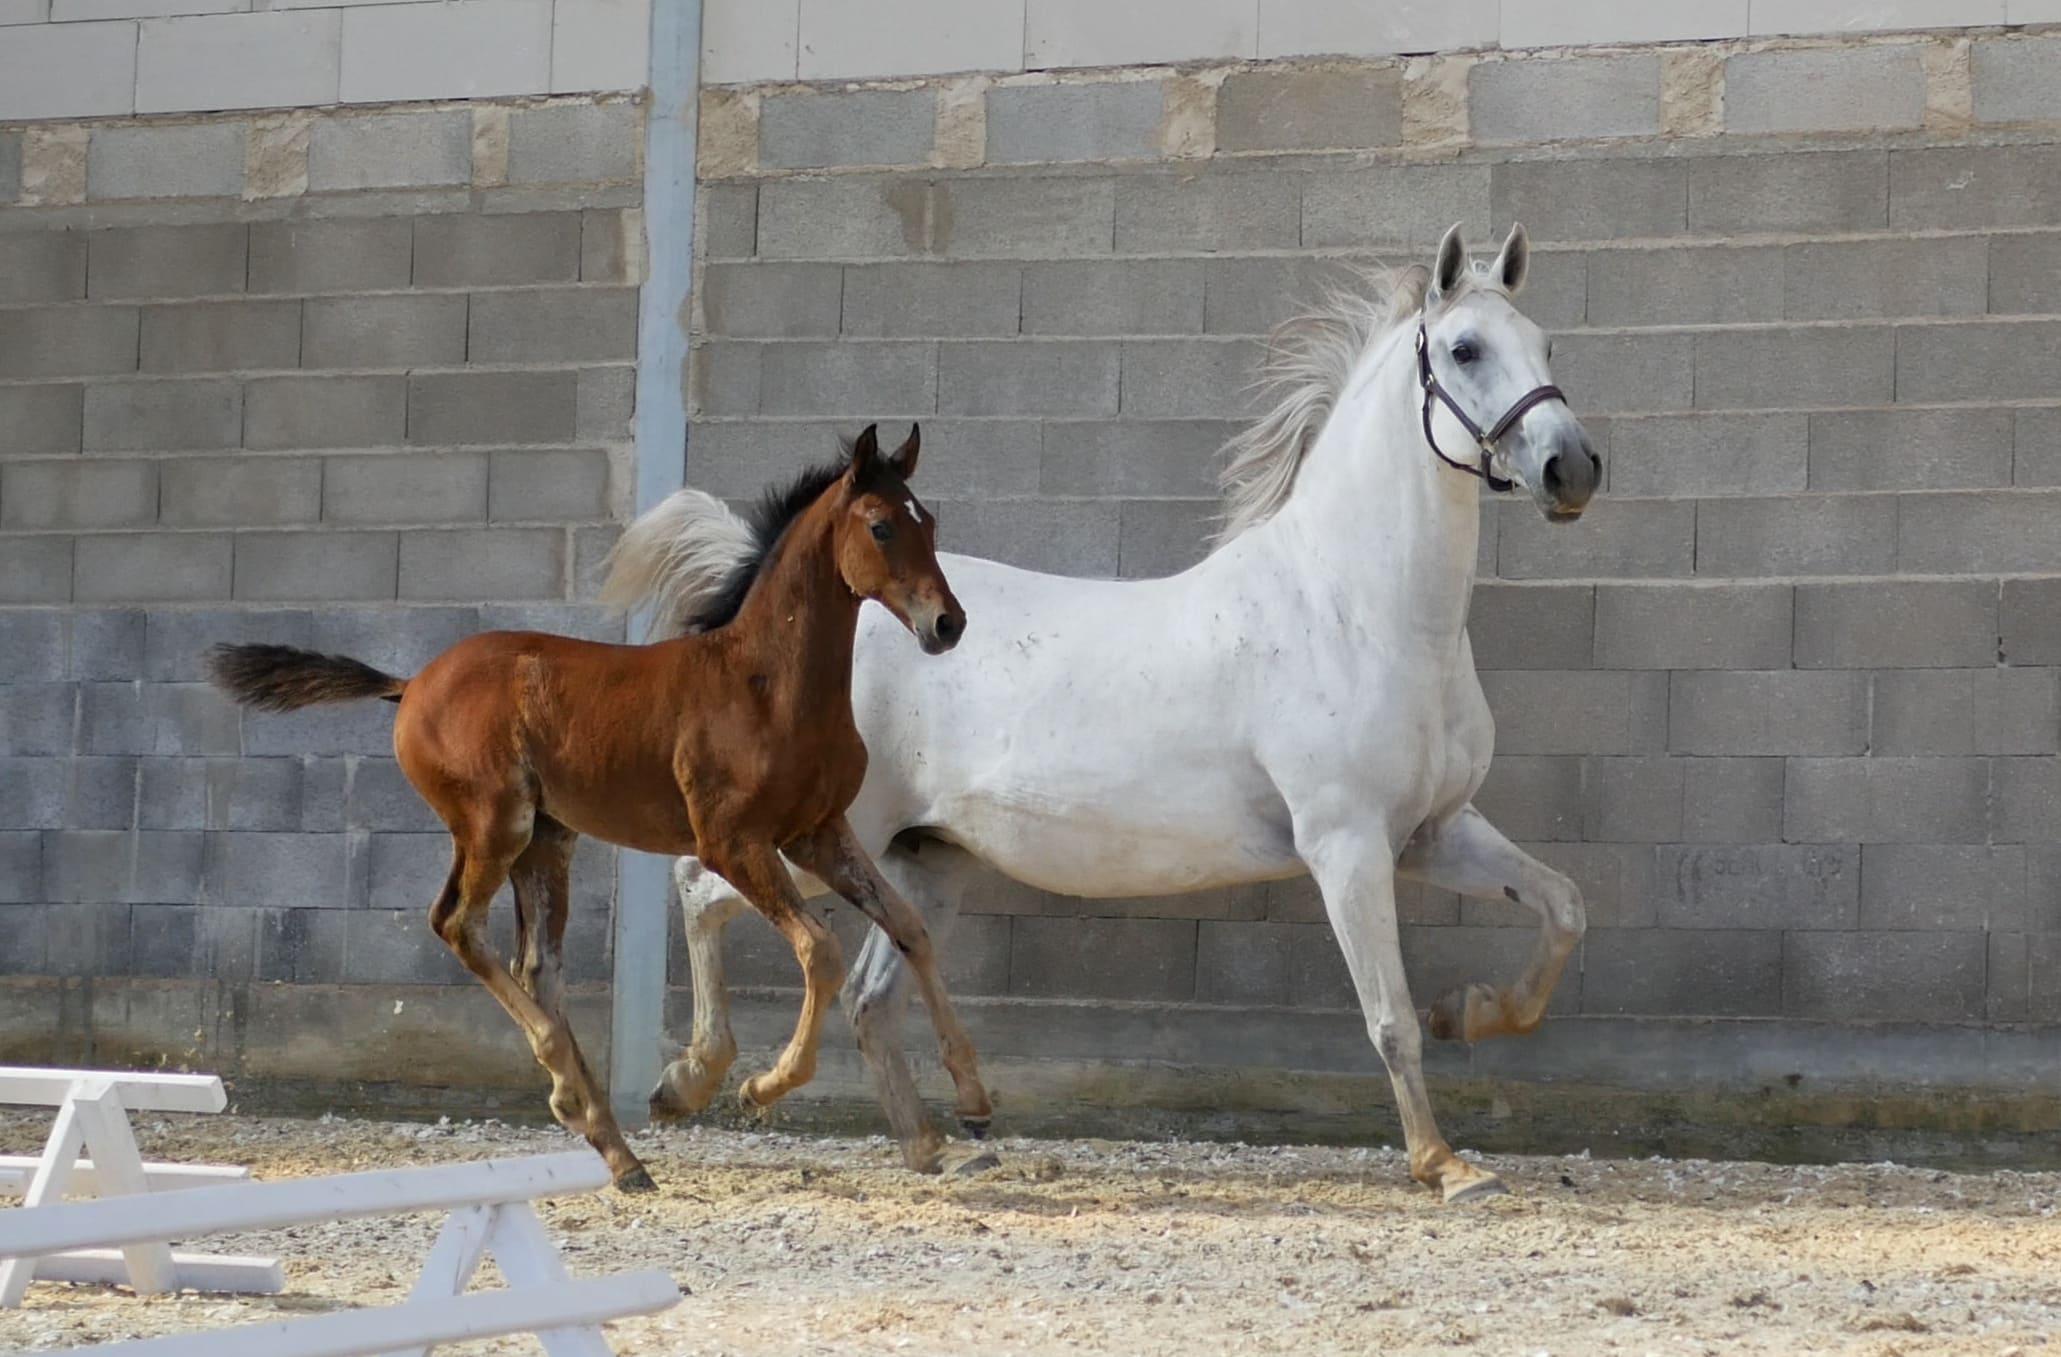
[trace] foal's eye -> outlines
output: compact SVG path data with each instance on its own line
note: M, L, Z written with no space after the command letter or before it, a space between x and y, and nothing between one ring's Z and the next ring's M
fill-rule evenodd
M1470 341L1461 341L1453 346L1452 355L1456 362L1464 365L1473 363L1478 356L1477 347Z
M888 542L893 537L893 529L892 524L886 521L878 521L871 524L871 533L875 540L882 543Z

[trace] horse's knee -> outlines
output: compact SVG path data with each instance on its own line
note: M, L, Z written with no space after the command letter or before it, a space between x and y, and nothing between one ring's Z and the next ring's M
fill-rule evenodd
M1396 1071L1413 1065L1421 1059L1421 1037L1413 1014L1407 1021L1387 1016L1378 1017L1369 1022L1368 1027L1370 1038L1385 1067L1391 1071Z
M826 931L811 934L803 947L801 961L808 983L813 988L820 987L836 990L846 978L841 947L834 935Z
M1581 941L1586 931L1586 908L1581 892L1572 880L1555 872L1547 881L1542 891L1542 906L1549 924L1570 949Z

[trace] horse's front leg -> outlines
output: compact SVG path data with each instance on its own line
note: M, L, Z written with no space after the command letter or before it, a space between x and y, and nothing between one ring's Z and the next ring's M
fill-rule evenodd
M670 1117L699 1111L711 1101L738 1053L730 1022L721 942L725 927L747 903L727 881L693 857L675 858L672 875L681 903L693 999L693 1027L688 1046L665 1069L648 1102L653 1116Z
M1406 845L1397 867L1403 876L1475 898L1512 900L1533 910L1541 920L1538 944L1518 979L1507 988L1480 982L1468 984L1439 998L1429 1010L1429 1027L1435 1038L1473 1041L1492 1036L1530 1033L1542 1019L1565 964L1584 935L1586 923L1582 896L1572 881L1521 851L1470 805L1442 821L1426 823Z

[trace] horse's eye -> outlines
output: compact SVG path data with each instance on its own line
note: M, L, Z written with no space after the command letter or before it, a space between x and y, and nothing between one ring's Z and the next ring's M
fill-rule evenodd
M1552 339L1548 338L1545 344L1545 351L1546 357L1550 360L1554 351L1554 343Z
M1454 360L1463 365L1473 363L1478 356L1478 352L1474 344L1469 341L1461 341L1453 346L1452 353Z
M882 543L888 542L893 537L893 528L891 523L886 521L878 521L871 524L871 533L875 540Z

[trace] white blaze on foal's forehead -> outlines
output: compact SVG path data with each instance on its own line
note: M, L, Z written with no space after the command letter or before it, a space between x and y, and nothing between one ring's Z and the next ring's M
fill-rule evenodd
M913 521L920 525L924 522L924 517L916 501L912 498L905 502Z

